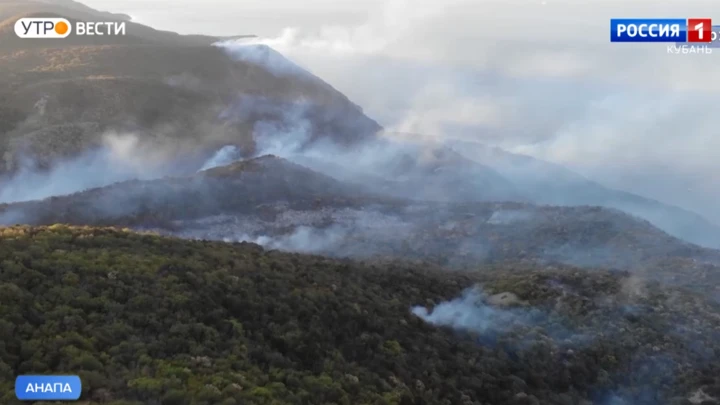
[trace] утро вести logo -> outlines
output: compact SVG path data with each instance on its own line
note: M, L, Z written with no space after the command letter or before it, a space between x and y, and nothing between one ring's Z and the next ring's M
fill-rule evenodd
M14 28L16 35L21 38L66 38L73 32L79 36L85 36L126 35L126 26L125 22L75 22L74 26L67 19L61 18L21 18L15 22Z
M21 38L66 38L72 31L72 26L68 20L61 18L22 18L15 22L15 33Z

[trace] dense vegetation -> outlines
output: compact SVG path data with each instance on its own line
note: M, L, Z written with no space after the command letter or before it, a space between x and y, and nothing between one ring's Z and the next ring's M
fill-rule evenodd
M14 404L13 376L25 373L78 373L84 382L84 400L117 405L146 404L574 404L609 401L614 394L638 404L689 403L687 399L694 391L717 397L720 393L718 305L689 293L648 284L623 273L602 271L588 272L568 268L490 267L474 273L450 273L399 263L362 263L264 250L257 245L188 241L107 228L75 228L57 225L49 227L9 227L0 230L0 403ZM483 306L490 325L496 313L523 320L511 328L506 325L466 331L434 326L411 314L412 305L432 306L453 298L480 282L488 293L511 292L518 295L518 308Z

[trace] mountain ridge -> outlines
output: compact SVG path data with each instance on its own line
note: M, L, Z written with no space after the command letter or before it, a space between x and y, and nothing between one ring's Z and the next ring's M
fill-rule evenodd
M194 175L145 181L133 180L44 200L0 205L0 224L50 225L56 223L97 226L124 226L192 239L264 241L265 245L287 250L361 259L369 257L413 258L449 267L470 268L479 263L500 263L508 261L525 261L623 269L655 279L663 279L713 292L714 284L700 287L702 277L720 281L720 251L702 248L668 235L649 222L614 209L588 206L561 207L540 206L525 202L428 202L395 197L358 184L339 180L275 156L261 156L202 171ZM685 280L676 280L678 275L685 275ZM670 262L683 265L672 268Z
M555 205L598 205L621 210L650 221L665 231L699 245L714 248L720 248L720 225L715 223L695 212L630 192L610 188L574 172L566 167L529 156L511 153L499 148L492 148L478 142L457 141L449 143L450 147L466 158L485 163L496 170L526 192L527 196L536 203Z

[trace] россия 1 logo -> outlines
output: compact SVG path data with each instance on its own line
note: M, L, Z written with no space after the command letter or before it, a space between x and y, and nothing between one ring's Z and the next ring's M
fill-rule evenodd
M80 36L126 35L126 26L125 22L76 22L74 27L67 19L61 18L21 18L15 22L14 28L16 35L21 38L41 38L45 39L54 38L66 38L74 31L75 35Z
M667 46L667 54L711 54L713 48L720 48L720 27L712 25L712 18L691 18L689 19L611 19L610 26L610 36L611 42L640 42L673 43Z
M712 28L712 20L709 18L692 18L688 19L611 19L610 27L611 29L610 34L611 42L640 42L709 43L713 41Z

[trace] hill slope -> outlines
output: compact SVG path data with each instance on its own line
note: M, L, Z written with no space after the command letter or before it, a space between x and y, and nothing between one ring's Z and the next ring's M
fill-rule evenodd
M381 128L343 95L308 72L280 76L260 60L243 60L234 56L245 48L210 46L217 38L178 35L127 22L127 35L119 37L72 37L53 41L30 41L17 38L12 28L17 17L32 15L59 15L75 20L113 19L111 15L64 2L43 3L27 2L15 7L0 2L0 9L10 16L0 24L0 174L17 171L21 157L30 158L39 167L51 166L61 159L77 155L97 145L106 132L134 133L152 147L167 149L176 157L201 149L213 150L224 144L235 144L251 151L254 144L252 133L257 119L282 123L289 104L294 110L293 119L304 121L311 138L331 136L348 144L376 133ZM236 120L227 111L239 103L257 118Z
M395 265L376 266L316 257L266 251L256 245L184 241L107 229L54 227L48 228L19 227L0 229L0 335L0 384L3 404L17 404L10 385L14 375L33 373L78 373L83 381L83 400L108 404L298 404L302 403L385 404L575 404L608 403L621 399L640 405L684 404L695 395L720 395L720 371L717 360L719 320L711 314L718 309L698 297L640 282L619 273L579 273L571 269L487 268L480 274L453 273ZM453 305L462 318L443 316L448 305ZM518 301L506 300L516 293Z
M153 230L182 237L233 241L249 240L280 249L355 258L382 257L425 260L437 264L471 269L479 263L526 260L628 269L655 278L718 294L720 252L689 244L668 235L646 222L618 211L596 207L555 207L518 203L475 202L463 203L424 202L387 197L355 184L337 180L275 156L263 156L204 171L192 176L145 181L131 181L46 200L0 205L0 225L21 223L39 225L66 223L81 225L117 225Z
M464 157L486 165L492 168L523 192L528 199L537 203L555 205L595 205L614 208L648 220L668 233L699 245L720 249L720 227L696 213L627 192L610 189L583 177L564 167L527 156L510 153L497 148L491 148L477 142L455 141L450 143L451 147Z

